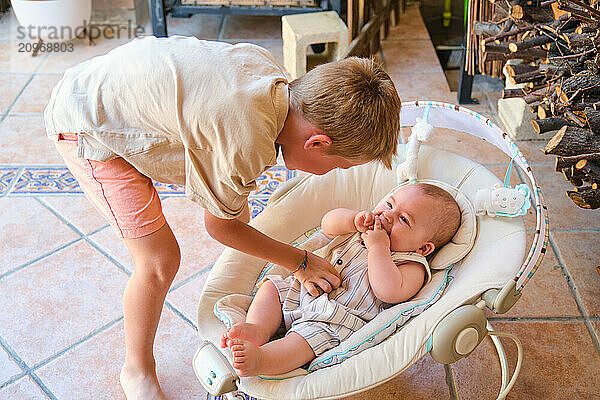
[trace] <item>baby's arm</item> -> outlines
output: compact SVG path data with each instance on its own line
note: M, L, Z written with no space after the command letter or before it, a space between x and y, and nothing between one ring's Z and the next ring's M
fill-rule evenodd
M391 258L389 238L387 234L381 227L380 221L377 219L373 230L369 230L362 235L368 250L368 276L370 285L376 297L383 302L395 304L406 301L412 297L419 291L423 284L425 276L424 267L419 263L410 261L397 266Z
M330 211L324 215L321 222L322 232L331 237L344 234L356 232L363 232L371 228L374 222L375 218L372 212L368 211L357 211L343 208L339 208Z

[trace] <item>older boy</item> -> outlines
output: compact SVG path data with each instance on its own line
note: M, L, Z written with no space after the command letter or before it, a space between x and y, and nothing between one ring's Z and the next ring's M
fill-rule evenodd
M280 148L287 167L321 175L337 167L347 168L377 159L389 167L397 148L400 101L390 77L371 60L352 58L315 68L302 78L289 83L284 72L265 49L249 44L232 45L176 36L168 38L143 37L69 69L55 88L45 113L47 131L89 200L104 215L127 246L136 267L124 292L124 311L126 358L121 374L121 384L128 399L164 399L156 376L153 343L165 297L179 267L180 255L178 244L162 213L159 199L151 180L184 185L187 197L205 209L204 220L207 232L220 243L293 270L304 261L304 252L270 238L249 226L247 195L256 188L255 178L275 163ZM309 253L308 268L295 274L310 293L328 292L340 285L339 274L325 259Z

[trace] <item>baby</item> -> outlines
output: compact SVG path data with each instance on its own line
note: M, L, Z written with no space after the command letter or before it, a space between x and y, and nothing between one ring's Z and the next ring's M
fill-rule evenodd
M315 297L311 296L295 277L267 276L258 290L249 308L245 322L235 324L224 333L221 339L221 347L229 347L233 354L233 366L239 376L274 375L285 373L304 365L326 351L336 346L376 316L381 310L411 299L430 278L430 271L425 257L451 240L460 225L460 209L453 196L437 186L420 183L402 187L372 211L355 211L347 209L333 209L322 218L322 232L330 242L318 252L340 271L342 282L339 288ZM287 331L284 338L269 341L283 323Z

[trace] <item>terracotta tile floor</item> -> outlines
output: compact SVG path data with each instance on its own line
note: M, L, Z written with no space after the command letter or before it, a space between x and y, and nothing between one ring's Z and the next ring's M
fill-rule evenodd
M45 139L42 112L52 87L66 68L124 43L126 39L100 40L93 48L75 40L73 53L42 54L36 58L17 52L16 21L10 13L0 18L0 249L2 256L0 274L0 399L123 399L117 378L124 353L121 294L133 267L125 248L79 191L50 142ZM507 315L488 315L497 328L518 334L526 350L522 371L509 399L599 399L600 275L595 271L600 259L600 212L578 209L563 195L567 185L553 170L553 160L539 152L543 141L517 143L531 164L548 204L551 225L550 248L538 273L524 291L523 299ZM196 332L196 305L210 267L223 248L203 231L202 212L182 197L181 188L158 184L166 215L181 243L183 258L181 269L167 297L156 346L159 376L170 399L204 399L207 395L194 377L189 363L199 341ZM404 100L431 99L456 103L456 93L451 93L416 5L409 8L383 45L380 56ZM181 34L232 42L249 41L268 48L282 64L281 22L275 17L197 15L190 19L169 19L169 34ZM352 399L441 399L449 397L442 366L427 356L397 377ZM493 399L499 387L499 372L492 345L487 340L471 356L452 365L463 399ZM441 130L433 145L463 154L483 164L502 178L507 161L502 153L479 139ZM275 184L295 176L280 165L264 174L260 189L250 200L253 216L262 210ZM497 121L497 92L473 93L481 102L471 108ZM507 352L511 363L515 363L515 350L508 343ZM528 229L533 229L534 220L530 214L525 218Z

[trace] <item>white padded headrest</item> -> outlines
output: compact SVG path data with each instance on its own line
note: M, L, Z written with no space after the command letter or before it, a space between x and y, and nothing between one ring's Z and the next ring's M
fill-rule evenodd
M460 226L450 242L443 246L428 257L429 265L431 269L444 269L464 258L469 252L474 244L477 232L477 220L474 207L465 195L456 188L448 184L441 181L426 179L418 179L418 183L425 183L437 186L443 189L453 196L457 203L461 211L461 219ZM409 184L408 181L400 184L392 189L381 201L384 201L400 188Z

